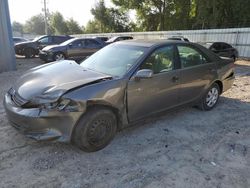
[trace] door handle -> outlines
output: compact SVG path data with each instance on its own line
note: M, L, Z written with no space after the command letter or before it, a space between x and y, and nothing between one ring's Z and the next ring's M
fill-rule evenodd
M173 76L172 79L173 82L177 82L179 79L179 77L177 76Z

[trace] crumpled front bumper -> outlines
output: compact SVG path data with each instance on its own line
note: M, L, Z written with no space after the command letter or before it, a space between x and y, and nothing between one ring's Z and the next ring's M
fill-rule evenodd
M44 61L47 62L53 61L53 53L45 52L40 50L39 53L39 58Z
M6 93L4 100L4 105L7 116L11 124L18 130L28 137L32 138L36 140L47 140L63 142L70 142L74 127L78 120L84 112L63 112L55 110L51 110L49 111L44 109L36 108L31 108L25 109L18 106L12 101L10 94Z

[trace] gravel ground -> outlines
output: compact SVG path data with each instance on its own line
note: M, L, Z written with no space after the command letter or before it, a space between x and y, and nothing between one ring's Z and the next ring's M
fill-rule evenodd
M66 188L70 187L81 188L90 187L103 188L107 187L128 188L146 187L151 188L163 187L212 188L225 188L250 187L250 62L238 60L236 69L237 75L233 88L223 95L217 107L209 112L203 112L193 108L183 108L149 119L119 133L111 144L103 150L95 153L85 153L70 145L55 143L39 143L24 137L11 127L6 118L2 103L0 103L0 187L61 187ZM38 59L25 60L18 58L18 71L9 72L0 74L0 96L2 101L4 94L23 72L29 68L41 64Z

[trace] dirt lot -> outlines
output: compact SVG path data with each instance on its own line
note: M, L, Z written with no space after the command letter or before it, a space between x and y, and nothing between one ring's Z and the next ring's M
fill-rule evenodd
M237 61L237 77L233 88L222 96L220 102L216 108L209 112L202 112L194 108L187 108L176 110L146 121L117 134L115 140L104 150L94 153L85 153L70 145L50 143L39 143L24 137L11 127L6 118L2 103L3 95L25 70L40 64L39 59L24 60L18 58L18 71L0 74L0 157L0 187L60 187L67 188L94 187L101 188L105 187L130 188L145 187L152 188L163 187L198 188L202 187L225 188L250 187L250 61Z

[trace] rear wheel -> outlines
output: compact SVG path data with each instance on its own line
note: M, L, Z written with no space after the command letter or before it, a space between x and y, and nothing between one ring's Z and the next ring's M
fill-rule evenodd
M214 108L218 102L220 95L220 88L218 84L216 83L214 83L208 90L202 99L200 103L199 107L201 110L208 111Z
M106 108L91 108L80 120L76 126L75 130L74 131L72 140L78 147L84 151L88 152L92 152L97 151L102 149L110 143L113 139L116 133L117 127L117 119L115 114L110 110Z
M54 55L54 59L55 61L64 60L65 59L65 55L61 52L59 52Z
M36 53L35 55L35 50L31 48L27 48L24 50L24 54L26 58L28 58L35 57Z
M235 62L236 61L236 57L234 55L231 57L234 61Z

